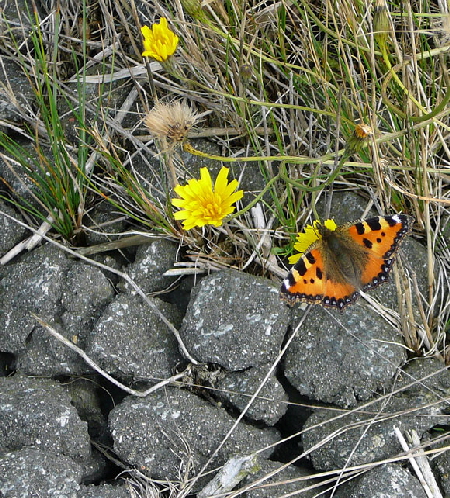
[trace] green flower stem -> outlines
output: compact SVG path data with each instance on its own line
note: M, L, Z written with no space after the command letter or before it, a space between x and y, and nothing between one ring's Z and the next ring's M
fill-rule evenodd
M178 184L178 179L174 162L173 151L174 150L169 147L168 146L166 137L163 137L160 139L161 143L161 150L166 152L162 153L164 160L166 166L169 174L170 187L172 191Z
M281 178L287 184L292 185L301 190L312 192L319 191L333 183L336 178L339 174L347 158L351 155L352 151L345 149L338 165L326 181L317 186L306 185L290 178L285 167L285 163L299 163L303 164L320 163L324 163L324 158L331 159L334 154L329 154L320 158L314 158L294 156L258 156L234 158L209 154L198 150L193 147L187 141L183 145L184 150L194 155L224 162L237 162L268 161L281 161L280 172L270 180L261 192L245 207L236 213L226 218L227 221L233 219L246 213L260 201L268 190Z
M242 215L246 213L260 201L268 190L281 178L280 173L270 180L264 188L249 204L239 211L227 217L225 221L229 221Z
M149 81L149 85L152 98L154 102L158 102L158 99L154 82L153 73L151 68L150 61L148 57L146 57L145 60L145 65Z
M396 72L404 67L412 61L410 59L406 60L399 64L393 67L390 62L386 49L386 45L383 43L379 45L385 63L389 71L382 85L381 90L382 100L390 110L403 119L409 118L413 123L420 123L432 119L440 113L446 106L450 100L450 84L447 88L446 94L443 99L429 114L412 95L399 78ZM422 111L423 115L419 116L408 116L391 102L387 96L387 87L391 79L394 79L409 99Z
M325 159L329 159L333 158L333 154L329 154L321 157L322 158L312 158L305 156L261 156L239 157L233 157L221 156L207 153L194 148L190 143L184 141L183 147L184 151L197 156L228 163L247 162L270 161L276 161L299 164L317 163L321 162Z

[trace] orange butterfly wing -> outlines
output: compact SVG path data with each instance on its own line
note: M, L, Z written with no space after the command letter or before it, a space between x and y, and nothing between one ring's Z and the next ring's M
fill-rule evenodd
M359 288L349 282L339 282L326 278L326 270L324 266L322 245L326 241L319 240L303 255L290 271L281 288L281 295L290 305L298 301L334 307L342 309L357 299L359 289L366 290L377 286L385 281L394 261L394 255L405 236L411 232L413 222L413 218L406 215L400 215L377 217L336 228L345 236L349 238L348 249L350 253L355 243L366 252L368 257L361 274L361 282Z
M326 280L321 248L320 242L303 255L291 270L287 278L283 283L281 291L282 297L292 304L298 301L314 304L322 304L326 306L337 306L337 302L348 299L346 304L355 300L357 294L356 289L351 283L343 283L333 282Z
M302 256L291 270L287 279L283 282L282 293L284 288L287 291L284 297L291 299L307 302L316 303L322 300L324 288L323 273L323 260L319 246L309 251Z
M376 217L351 225L348 229L349 235L353 240L367 249L369 256L368 262L361 276L361 289L365 290L373 288L386 281L389 272L395 260L394 256L405 236L411 232L414 219L411 217L403 214L383 217Z

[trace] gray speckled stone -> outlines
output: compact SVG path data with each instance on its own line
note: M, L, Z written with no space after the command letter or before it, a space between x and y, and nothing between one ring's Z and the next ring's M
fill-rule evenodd
M80 335L83 331L90 330L103 309L113 298L115 293L113 287L108 279L100 269L83 263L78 262L71 267L66 274L62 291L61 300L62 313L61 318L66 333L70 335L75 334Z
M443 453L438 455L433 459L432 463L432 467L434 471L436 477L437 477L445 497L450 497L450 453L447 449L443 449ZM444 441L443 445L447 447L447 441Z
M230 372L217 382L215 394L219 400L232 405L240 411L242 411L267 374L267 369L259 368L254 368L241 372ZM261 421L272 427L285 413L288 407L288 398L282 386L275 377L271 375L246 413L246 417L257 421Z
M190 392L174 388L160 390L144 399L128 397L110 413L110 426L114 442L114 449L121 458L130 464L144 467L153 478L176 480L190 466L189 476L195 476L201 467L215 450L234 423L234 419L227 414L225 410L210 404ZM211 468L215 468L235 455L247 455L276 442L278 438L277 430L263 430L240 423L221 449ZM267 450L262 454L268 457L272 450Z
M400 465L396 464L387 464L373 469L354 479L340 486L335 495L336 498L426 498L426 494L418 479Z
M147 304L143 303L140 297L127 294L120 294L105 310L90 335L86 349L87 354L95 361L99 363L108 373L121 377L131 377L142 380L150 380L170 377L172 370L181 359L178 349L178 344L173 334L151 308ZM177 328L181 319L178 309L173 305L164 302L156 298L149 298Z
M401 388L417 380L415 387L402 390L385 399L378 400L369 406L361 407L361 411L340 414L330 410L318 409L307 420L302 438L304 449L308 450L317 447L311 454L312 463L317 470L328 470L341 468L348 466L364 464L395 456L403 451L393 428L398 427L402 433L415 429L420 439L427 436L427 431L436 425L445 425L449 423L450 417L447 413L447 401L450 391L449 387L444 387L448 382L450 375L439 362L428 360L438 374L424 381L421 380L422 361L418 360L406 368L403 378L396 388Z
M23 377L19 375L0 379L0 448L4 451L17 450L26 446L33 446L40 449L80 459L84 459L90 457L90 441L87 429L87 423L80 420L78 414L71 403L70 397L61 385L51 380Z
M294 465L290 465L278 472L270 478L264 479L268 474L278 471L284 464L273 461L260 459L258 462L260 469L257 473L247 476L240 484L240 488L253 485L254 487L245 492L245 498L273 498L287 495L292 492L292 496L298 496L302 498L314 498L320 496L319 492L323 490L319 486L307 491L306 488L318 484L318 480L313 478L313 472ZM263 481L258 483L259 479ZM294 482L285 482L291 480Z
M2 215L0 218L0 257L4 255L18 243L24 239L31 233L23 227L22 227L7 217ZM0 210L22 221L23 221L20 215L14 211L14 209L8 204L0 200Z
M122 484L100 484L102 485L81 486L78 492L77 498L130 498L133 496L130 492L129 488Z
M217 363L229 370L241 370L249 367L270 365L278 353L289 324L289 309L280 300L278 286L274 286L270 281L235 271L222 271L205 277L192 291L192 297L185 317L180 332L188 350L194 358L204 363Z
M79 485L82 475L80 466L70 458L62 455L29 447L0 455L0 497L5 498L45 497L64 498L78 498Z
M162 274L166 271L173 267L177 257L177 253L179 245L171 241L162 238L154 240L150 243L139 246L136 253L135 261L124 270L145 293L149 293L166 290L175 281L175 277L167 277ZM128 292L135 292L126 281L122 286ZM121 283L118 288L122 288Z
M50 321L57 312L63 286L65 273L72 262L68 260L65 254L50 244L47 244L29 253L24 255L20 261L10 265L2 271L4 277L0 282L0 321L3 325L3 329L0 335L0 351L16 352L24 347L26 340L38 323L31 315L31 311Z
M345 407L355 406L360 401L370 399L374 393L392 383L397 369L407 360L401 333L359 301L341 315L334 311L325 310L318 306L312 308L302 325L301 329L293 340L285 356L285 374L290 383L302 394L312 399Z
M90 372L90 368L78 355L44 331L29 313L34 312L83 349L95 321L105 306L113 297L114 289L106 276L98 269L77 261L68 260L61 251L45 245L43 250L34 251L32 261L27 257L26 262L15 265L7 280L2 282L6 289L4 298L7 321L7 336L14 340L8 341L7 350L17 352L17 369L29 375L54 375ZM16 287L10 285L15 276Z
M12 99L5 85L0 88L0 121L23 123L23 110L20 112L20 107L25 106L30 107L35 100L35 95L28 79L25 73L12 57L3 57L0 69L0 81L9 84L13 90L15 99ZM9 4L8 2L3 5L2 22L5 30L10 29L14 30L14 37L17 44L19 44L23 34L27 32L26 28L22 31L18 26L23 26L29 22L26 16L20 15L18 20L17 18L18 13L15 6L23 2L23 13L26 9L25 3L21 0L15 4ZM4 21L6 18L14 19L8 29Z

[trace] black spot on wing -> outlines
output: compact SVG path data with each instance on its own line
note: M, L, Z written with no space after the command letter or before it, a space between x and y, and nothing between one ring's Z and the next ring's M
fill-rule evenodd
M385 220L391 227L396 225L398 222L399 221L392 216L385 216L384 218ZM401 216L402 215L400 215L396 217L402 219Z
M283 281L282 287L282 290L287 290L287 288L294 286L296 282L294 277L292 273L289 273L287 277L287 280L289 285L287 287Z
M381 225L379 219L379 217L374 217L367 220L366 221L366 222L371 229L371 230L376 231L382 230L381 229Z

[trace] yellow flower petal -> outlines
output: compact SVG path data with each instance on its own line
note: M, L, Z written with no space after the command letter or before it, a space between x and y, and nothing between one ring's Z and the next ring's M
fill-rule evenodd
M224 167L220 171L214 183L214 189L208 168L201 168L200 173L200 180L194 179L189 180L186 186L176 186L174 190L182 199L172 199L173 206L183 209L174 214L175 219L180 220L184 220L183 227L188 230L196 226L201 227L207 225L219 226L223 223L223 219L235 210L234 204L243 197L243 191L234 191L238 187L238 183L235 179L228 183L228 178L229 169Z
M317 240L321 239L320 226L322 225L319 221L315 220L312 225L307 225L302 232L298 234L293 248L299 253L288 257L289 263L294 264L300 259L301 255L307 251ZM323 226L332 231L336 231L337 225L334 220L330 219L323 221Z
M153 24L152 28L145 26L141 27L141 32L144 38L143 43L144 49L142 53L143 57L150 57L160 62L167 60L172 55L173 55L177 47L179 41L178 36L169 29L166 17L161 17L159 24Z
M223 192L226 188L228 184L228 180L227 179L229 171L229 169L225 167L222 167L216 179L215 184L215 192Z
M201 177L199 184L201 181L203 189L205 189L205 191L212 191L212 180L209 171L206 167L200 169L200 173Z
M296 253L298 254L292 255L288 258L289 263L293 265L299 260L302 255L301 253Z
M243 192L242 190L241 190L234 193L229 196L229 202L233 204L242 198L244 193ZM234 211L234 206L233 209ZM237 188L237 185L236 186Z
M337 227L337 226L336 222L332 219L327 219L326 221L325 219L324 226L327 228L332 231L335 231Z

